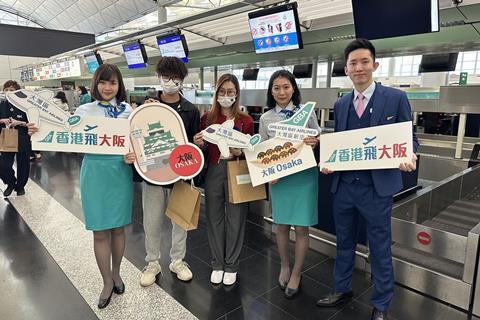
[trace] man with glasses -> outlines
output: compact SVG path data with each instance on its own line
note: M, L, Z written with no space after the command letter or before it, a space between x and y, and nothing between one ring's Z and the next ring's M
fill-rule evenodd
M173 185L163 186L154 185L144 181L142 194L143 210L143 222L145 234L146 258L147 266L143 269L140 281L141 286L149 286L154 283L157 275L161 273L160 263L162 236L166 236L162 231L168 199ZM169 106L178 112L184 124L189 142L193 142L193 137L199 130L200 114L197 108L180 94L183 81L188 73L186 66L178 57L161 57L156 66L156 71L163 89L157 93L156 98L146 97L145 103L160 102ZM170 253L171 262L169 266L170 271L176 274L177 278L183 281L190 281L193 276L188 264L183 260L186 252L186 246L187 232L178 226L175 222L171 221L172 225L171 239L172 243Z

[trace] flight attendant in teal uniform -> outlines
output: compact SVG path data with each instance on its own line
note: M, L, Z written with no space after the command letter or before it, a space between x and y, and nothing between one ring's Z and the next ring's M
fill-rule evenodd
M133 198L132 170L129 164L133 163L134 155L130 153L124 156L111 155L85 154L80 171L80 187L85 226L94 233L94 248L96 260L103 279L104 287L99 299L98 307L103 308L108 305L113 292L120 294L124 293L125 287L120 275L120 266L125 247L125 237L124 226L131 224ZM96 71L93 78L91 88L92 98L96 101L78 106L75 114L82 116L92 116L127 119L132 111L131 107L125 103L126 93L121 73L116 65L103 64Z
M120 266L125 247L125 237L124 226L131 223L133 196L132 168L129 164L134 163L135 157L133 153L129 153L124 156L120 155L85 154L82 163L80 174L80 185L81 199L85 225L87 230L92 230L94 237L94 250L96 261L103 279L103 288L98 303L98 308L105 308L110 302L112 293L121 294L125 291L125 286L120 275ZM127 119L133 109L125 103L126 93L121 73L116 65L102 64L95 72L92 82L92 96L96 101L78 106L75 115ZM29 123L29 135L37 131L35 124Z
M318 169L311 168L271 182L271 199L273 220L277 227L276 237L281 263L281 269L279 277L279 286L285 293L286 298L293 298L298 292L300 285L302 266L309 247L309 226L316 225L318 218ZM279 70L272 74L269 83L267 95L267 104L270 109L260 117L259 133L264 141L274 137L274 131L268 129L268 125L291 117L300 109L301 95L293 74L285 70ZM295 261L292 271L290 267L288 250L289 246L289 232L292 225L295 229ZM307 127L321 131L314 113L313 112L307 123ZM304 139L304 143L314 148L319 142L318 137L308 137Z

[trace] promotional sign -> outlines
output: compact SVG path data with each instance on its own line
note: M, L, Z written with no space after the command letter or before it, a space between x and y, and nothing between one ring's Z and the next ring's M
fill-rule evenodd
M275 131L275 137L296 141L303 141L304 138L308 136L316 136L320 133L315 129L306 128L307 123L310 116L314 110L315 102L307 102L304 106L297 111L293 116L285 120L276 123L272 123L268 125L268 129Z
M226 158L230 156L230 148L237 148L253 150L254 146L258 144L261 140L259 133L252 136L248 134L244 134L241 132L234 129L234 120L228 120L221 124L213 124L206 128L203 132L203 136L204 140L217 145L219 149L222 156Z
M196 145L189 143L182 119L177 112L167 105L160 103L147 103L136 109L129 117L130 123L130 139L133 151L136 156L135 166L139 174L148 182L159 185L165 185L173 183L181 179L190 179L197 175L203 167L204 163L203 153Z
M413 156L412 127L412 121L404 122L355 130L352 130L322 135L320 142L320 169L325 168L334 171L379 169L398 168L401 163L410 162Z
M316 166L315 158L311 146L307 145L303 142L291 141L277 138L273 138L257 145L253 151L244 150L251 179L252 184L254 187L304 170Z
M53 92L48 91L35 92L23 89L12 92L7 92L6 95L7 100L16 107L26 113L29 121L36 124L39 130L31 137L33 150L106 154L115 154L122 155L128 153L129 149L129 142L128 138L129 126L127 119L117 119L94 117L81 117L77 115L72 116L68 113L62 110L53 100Z

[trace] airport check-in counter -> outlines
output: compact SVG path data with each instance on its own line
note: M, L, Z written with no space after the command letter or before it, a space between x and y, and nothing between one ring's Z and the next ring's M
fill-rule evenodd
M465 149L460 155L467 158L471 148L479 139L459 137L442 137L453 150L450 156L435 154L435 148L424 154L420 153L419 169L413 174L404 174L404 180L407 184L403 194L396 195L392 214L392 251L396 278L396 282L466 310L471 310L475 315L480 315L480 279L478 260L480 229L480 165L469 169L467 159L455 159L458 144ZM468 113L480 113L480 87L474 86L464 87L441 87L439 92L416 93L408 92L409 98L415 117L418 112L441 112L458 114L461 120ZM332 209L332 196L330 192L331 176L319 175L319 223L310 229L311 247L331 256L335 255L336 242ZM339 89L301 89L302 101L317 101L316 112L321 124L329 120L327 116L334 103L338 99ZM360 221L359 244L357 248L356 266L369 271L365 223ZM247 106L264 106L266 90L243 90L241 103ZM258 201L250 204L250 211L264 215L266 220L271 221L271 210L269 201ZM428 135L420 135L420 141L429 139ZM460 119L459 130L460 136L464 127Z

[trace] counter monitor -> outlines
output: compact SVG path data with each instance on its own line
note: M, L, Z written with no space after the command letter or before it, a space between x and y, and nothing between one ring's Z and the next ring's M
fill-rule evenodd
M180 58L184 63L188 62L188 59L187 59L189 52L186 40L184 35L178 32L174 33L171 33L164 35L157 36L157 42L160 52L162 56L171 56Z
M380 1L376 0L352 0L353 13L356 38L365 38L370 40L402 36L434 32L439 32L439 7L438 0L384 0Z
M103 64L102 58L101 57L99 53L93 51L88 53L87 53L84 55L85 61L86 64L89 72L93 74L100 65Z
M303 45L297 9L297 3L293 2L287 4L249 13L249 21L250 31L256 54L298 49L302 49Z
M123 49L128 66L129 69L140 68L146 67L147 57L144 45L139 42L134 42L132 43L128 43L123 45Z

